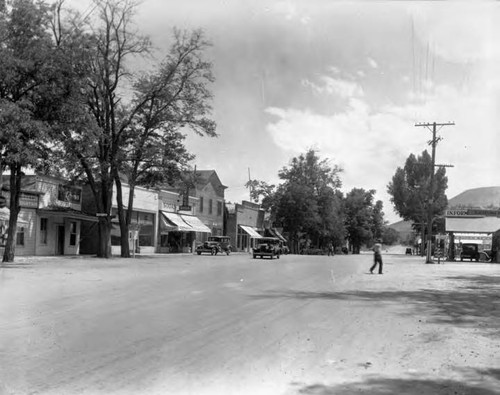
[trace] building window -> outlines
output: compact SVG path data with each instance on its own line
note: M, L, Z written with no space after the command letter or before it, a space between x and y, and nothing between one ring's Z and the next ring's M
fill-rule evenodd
M76 246L77 234L77 222L70 222L70 241L69 245L72 246Z
M217 216L221 216L222 214L222 202L218 201L217 204Z
M41 218L40 225L40 243L43 244L47 244L47 239L48 219L46 218Z
M21 227L17 229L16 238L16 245L19 246L24 246L25 244L25 228L23 227Z
M204 207L204 201L203 197L200 197L199 200L199 212L202 213L204 208L203 205Z
M209 199L208 208L208 213L211 214L213 213L213 200L211 199Z

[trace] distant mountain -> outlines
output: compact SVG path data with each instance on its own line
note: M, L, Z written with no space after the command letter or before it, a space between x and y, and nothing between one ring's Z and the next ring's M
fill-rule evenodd
M387 226L395 230L399 233L411 232L412 230L411 223L412 222L408 221L401 220L401 221L391 224L390 224Z
M500 185L495 187L484 187L471 189L467 190L448 200L448 208L484 208L482 209L491 208L500 208Z

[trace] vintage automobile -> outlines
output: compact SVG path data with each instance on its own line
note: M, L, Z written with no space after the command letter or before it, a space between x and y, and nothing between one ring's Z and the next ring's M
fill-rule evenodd
M199 256L203 253L209 253L212 255L216 255L219 253L225 252L228 256L232 249L230 242L230 236L210 236L207 241L200 245L196 248L196 252Z
M275 256L279 260L281 253L281 239L274 237L263 237L256 240L256 244L253 250L253 257L254 259L258 257L262 258L266 257L270 257L272 260Z
M465 259L467 259L479 261L480 255L478 247L478 244L472 243L463 243L461 247L460 258L461 262Z
M280 255L286 255L290 253L290 250L286 242L282 241L280 243Z

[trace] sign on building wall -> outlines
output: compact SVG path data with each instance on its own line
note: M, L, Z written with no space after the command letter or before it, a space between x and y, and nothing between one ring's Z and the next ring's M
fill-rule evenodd
M60 184L58 186L58 197L57 195L58 200L72 204L80 204L81 202L81 196L82 192L80 188L72 186Z
M20 207L25 208L38 208L38 196L21 192L19 196L19 201ZM5 206L10 208L10 195L6 196L5 195L6 202Z
M470 209L460 209L448 210L444 213L446 217L476 217L480 216L483 217L487 216L500 217L500 210L484 209L474 209L468 208Z

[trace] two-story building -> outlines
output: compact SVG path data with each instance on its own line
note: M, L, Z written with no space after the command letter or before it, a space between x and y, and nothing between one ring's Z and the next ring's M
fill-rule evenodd
M213 236L218 236L223 235L224 229L224 218L225 190L228 188L222 184L215 170L197 170L195 176L194 182L195 188L195 195L198 199L194 214L210 229Z
M245 251L250 252L255 244L255 240L262 237L264 234L264 210L260 208L260 205L249 201L242 201L242 203L227 204L226 235L231 237L232 246L236 248L239 251Z
M207 237L212 232L194 213L198 202L198 198L173 191L168 191L162 190L158 192L159 199L159 205L158 210L160 218L159 231L159 243L157 252L164 253L191 252L195 250L197 242Z
M196 170L191 173L183 173L183 180L172 187L165 187L160 193L161 205L159 209L162 216L162 222L160 228L161 239L159 252L183 252L194 251L197 245L203 243L211 235L216 236L224 234L224 192L227 187L222 184L215 170Z
M82 223L89 223L97 222L96 218L82 213L82 188L77 185L72 185L59 178L41 175L27 175L23 177L20 199L20 211L17 223L16 246L16 255L76 255L80 253L81 231ZM7 199L7 208L10 204L10 192L4 187L2 193ZM9 225L7 215L2 215L0 223L1 227Z

